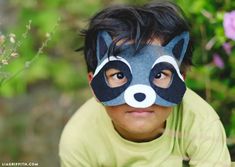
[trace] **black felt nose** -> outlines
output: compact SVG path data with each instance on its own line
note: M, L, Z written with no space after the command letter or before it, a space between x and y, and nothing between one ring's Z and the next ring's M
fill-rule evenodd
M135 95L134 93L134 98L138 101L140 102L144 100L146 96L145 94L141 93L136 93Z

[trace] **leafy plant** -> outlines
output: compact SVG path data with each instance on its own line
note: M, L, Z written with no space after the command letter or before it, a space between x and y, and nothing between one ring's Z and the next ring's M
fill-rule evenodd
M201 0L195 1L191 1L175 0L183 8L191 23L195 42L195 49L193 61L195 65L188 74L187 82L188 86L195 90L214 107L220 116L225 127L228 136L234 137L234 131L235 127L232 125L235 115L234 116L235 92L235 69L234 65L235 59L235 41L234 36L235 32L235 28L234 24L235 18L233 10L235 10L235 2L229 0L225 1L211 1L213 0L205 1Z

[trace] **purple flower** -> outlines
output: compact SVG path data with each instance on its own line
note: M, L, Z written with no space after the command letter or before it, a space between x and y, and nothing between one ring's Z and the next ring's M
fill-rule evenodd
M235 40L235 10L232 11L228 13L225 13L224 17L224 21L223 24L226 37L231 39L234 40Z
M220 56L220 55L216 53L214 54L213 55L213 62L215 65L216 66L221 69L225 68L224 67L224 62Z
M232 47L230 43L225 42L222 46L223 46L223 48L227 55L230 55L232 51Z

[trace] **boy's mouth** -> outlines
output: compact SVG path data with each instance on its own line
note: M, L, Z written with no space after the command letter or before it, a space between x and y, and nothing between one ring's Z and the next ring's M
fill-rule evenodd
M130 114L134 116L147 116L151 114L153 114L154 111L146 109L134 109L126 112L128 113L126 114Z

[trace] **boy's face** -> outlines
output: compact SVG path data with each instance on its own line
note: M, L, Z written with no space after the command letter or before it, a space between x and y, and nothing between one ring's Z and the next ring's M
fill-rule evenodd
M162 133L165 125L165 122L174 107L169 107L161 106L154 104L148 107L144 108L140 108L132 107L126 104L111 106L104 106L108 114L112 121L115 128L120 135L129 140L138 142L151 140L155 138ZM124 85L127 81L127 79L123 72L114 68L110 68L105 71L105 75L106 81L109 85L109 86L113 88L118 87ZM164 88L168 87L170 83L172 76L172 72L169 70L163 70L159 75L159 76L154 78L154 83ZM152 44L156 45L160 44L158 40L153 40ZM94 75L90 73L89 81L91 81Z
M111 119L116 130L121 136L128 140L138 142L145 142L154 139L163 132L166 120L173 109L173 107L168 107L160 106L155 104L149 107L145 108L135 108L130 106L126 104L121 104L123 105L111 106L104 106L107 112L107 113ZM115 87L116 85L123 84L125 81L126 83L125 78L121 77L120 79L116 76L110 78L108 77L111 72L120 73L116 69L112 69L112 71L107 71L106 75L111 85ZM166 84L167 77L161 77L163 78L161 82L162 84ZM93 77L93 73L89 73L89 80L91 81Z
M135 52L134 45L132 44L127 44L122 47L120 52L115 56L108 56L108 49L112 42L112 39L106 31L97 37L97 58L98 64L94 74L90 75L90 84L93 91L98 100L104 104L108 114L112 120L115 128L124 138L135 141L151 140L161 133L160 130L164 128L164 123L172 110L172 106L174 106L181 102L183 96L186 89L183 77L180 72L179 67L184 56L188 42L188 33L184 32L180 35L174 38L165 46L159 45L159 41L155 40L149 45L145 45L139 52Z
M163 132L166 120L173 109L173 107L168 107L160 106L155 104L149 107L145 108L135 108L130 106L126 104L121 104L123 105L111 106L104 106L107 112L107 113L111 119L116 130L122 137L128 140L138 142L146 142L154 139ZM113 79L112 77L113 87L115 84L119 84L126 81L124 80L126 79L118 79L118 77L114 77ZM93 77L93 73L89 73L89 81L91 81Z
M144 142L152 140L162 133L165 125L165 122L172 110L172 107L166 107L155 105L145 108L133 108L126 104L122 104L124 105L114 106L105 106L107 112L112 121L115 128L118 133L123 137L128 140L138 142Z

